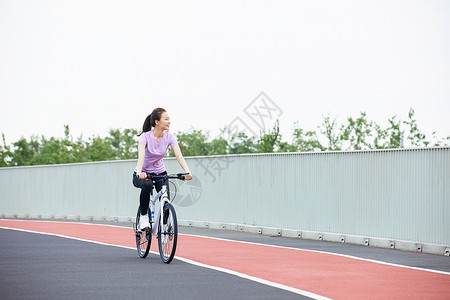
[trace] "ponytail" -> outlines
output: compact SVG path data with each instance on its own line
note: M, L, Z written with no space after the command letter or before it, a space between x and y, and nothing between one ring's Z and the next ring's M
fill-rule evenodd
M150 125L151 127L155 127L156 126L155 122L155 118L153 112L150 114Z
M144 122L142 130L138 135L139 136L143 133L147 132L151 130L151 122L152 114L151 114L147 116Z
M167 112L163 109L161 108L157 108L153 110L153 112L149 115L147 116L144 122L142 130L138 135L139 136L144 133L149 131L154 127L156 126L156 120L158 120L159 121L161 116L163 112Z

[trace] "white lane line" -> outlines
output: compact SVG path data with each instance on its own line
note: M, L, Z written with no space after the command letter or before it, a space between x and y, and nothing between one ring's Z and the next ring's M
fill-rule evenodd
M202 267L211 269L222 272L240 277L246 279L250 280L266 285L281 289L298 294L315 299L326 300L332 299L316 294L306 291L295 288L281 284L255 277L242 273L219 267L208 265L194 261L184 258L175 256L177 259L187 263Z
M318 300L330 300L332 299L323 296L299 289L277 283L251 276L246 274L223 268L213 266L205 264L181 257L175 256L174 258L181 261L197 266L214 270L229 274L253 281L259 283L291 292L308 297ZM75 240L79 241L92 243L100 245L117 247L132 250L136 250L136 248L132 247L106 243L63 235L51 233L28 230L9 227L0 226L0 229L5 229L38 234L53 236ZM159 255L159 252L149 251L153 254Z
M94 226L100 226L118 228L127 228L134 229L131 227L121 226L117 225L94 223L86 223L82 221L59 221L43 220L39 220L29 219L25 220L17 219L4 219L0 218L0 221L4 221L9 222L9 221L22 223L29 222L40 222L45 223L64 224L78 224Z
M22 229L17 228L0 226L0 229L6 229L24 232L40 234L45 235L60 237L74 240L92 243L102 245L109 246L113 246L127 249L131 249L136 250L136 248L125 246L101 242L79 238L64 235L37 231Z

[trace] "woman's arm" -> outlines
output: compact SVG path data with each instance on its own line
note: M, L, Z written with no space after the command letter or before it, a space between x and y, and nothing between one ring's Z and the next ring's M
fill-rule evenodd
M187 175L185 175L185 180L191 180L192 178L192 176L188 166L181 152L181 150L178 144L172 146L175 156L180 165L186 173L190 173Z
M145 158L145 149L146 145L141 143L139 143L138 148L138 158L136 174L140 179L145 179L146 177L146 173L142 173L142 170Z

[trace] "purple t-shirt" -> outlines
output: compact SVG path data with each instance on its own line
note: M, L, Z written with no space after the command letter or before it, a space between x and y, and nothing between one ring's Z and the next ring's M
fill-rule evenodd
M142 170L142 172L146 172L161 173L165 171L165 166L163 162L163 158L167 151L169 146L177 145L177 140L174 136L167 132L163 131L163 136L159 142L156 139L153 133L153 130L141 134L139 138L139 143L146 144L145 153L145 158Z

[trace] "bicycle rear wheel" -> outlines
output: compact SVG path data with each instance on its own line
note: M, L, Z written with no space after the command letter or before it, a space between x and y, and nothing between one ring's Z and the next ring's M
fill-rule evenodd
M142 258L146 258L149 252L151 244L151 238L152 236L151 231L151 227L149 231L140 231L138 228L140 217L140 211L138 207L138 209L136 218L135 231L136 244L138 255ZM148 211L148 215L150 215L150 211Z
M159 222L158 227L158 241L160 256L164 263L169 263L172 261L175 254L177 243L177 236L178 230L177 223L177 219L174 207L169 203L165 203L163 211L163 226L161 229L161 222Z

